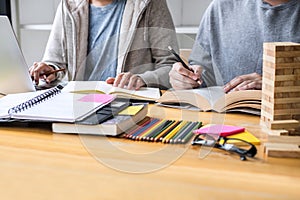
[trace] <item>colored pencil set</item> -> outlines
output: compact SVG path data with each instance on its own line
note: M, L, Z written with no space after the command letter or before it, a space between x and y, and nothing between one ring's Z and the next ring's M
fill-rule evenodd
M199 122L182 121L174 120L169 120L146 117L145 119L140 122L134 127L124 133L123 137L134 140L154 142L170 143L177 144L182 143L180 144L187 143L194 135L193 131L201 127L203 123Z

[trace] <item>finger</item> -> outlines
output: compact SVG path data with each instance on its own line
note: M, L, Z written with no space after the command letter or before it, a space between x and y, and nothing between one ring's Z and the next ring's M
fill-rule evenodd
M194 73L192 71L185 68L183 66L180 62L178 62L173 65L173 69L178 73L184 76L190 77L192 79L197 79L200 77L195 77Z
M119 84L122 79L122 78L124 74L125 73L120 73L120 75L119 73L115 79L114 83L113 84L114 87L118 87Z
M191 65L190 67L194 73L193 78L195 80L201 80L201 77L203 69L201 66L197 65Z
M253 81L249 80L246 80L248 81L245 81L241 83L235 87L234 87L229 91L236 91L243 90L244 86L245 88L249 87L246 85L248 85Z
M261 89L262 87L262 81L260 80L256 81L251 81L246 84L243 85L238 88L240 90L246 90L257 89Z
M135 89L135 88L137 84L138 79L139 77L135 75L131 76L128 83L127 88L128 89L130 90Z
M145 86L145 82L141 79L143 78L138 77L138 81L137 79L135 90L139 90L141 87Z
M173 88L174 86L172 85L176 83L176 86L180 85L183 87L181 87L182 89L189 88L193 88L198 87L200 86L198 82L194 80L189 77L185 76L181 74L177 73L177 71L173 70L171 70L169 74L170 78L170 82ZM180 82L180 84L177 83Z
M33 78L34 70L37 66L38 64L39 63L35 62L33 64L29 69L29 73L32 78Z
M39 79L42 78L46 79L44 80L48 79L44 77L43 73L47 73L53 71L54 69L48 65L44 63L37 63L35 66L34 70L33 71L33 79L37 85L39 83ZM51 80L54 78L52 77L51 76L49 80ZM55 78L55 75L51 75L54 76Z
M240 76L236 77L229 82L224 86L224 89L225 93L230 91L234 89L234 88L240 84L245 81L243 76Z
M44 76L44 80L45 80L47 84L48 82L48 84L54 81L55 79L56 81L56 74L54 73L55 74L51 74L47 76Z
M109 84L113 84L115 80L116 79L112 77L108 77L106 80L106 83Z
M39 83L39 80L42 67L38 64L36 64L35 67L32 72L32 76L34 81L35 81L36 85L40 84Z
M118 86L118 87L122 88L126 88L124 87L127 86L132 75L130 72L127 72L126 74L125 72Z

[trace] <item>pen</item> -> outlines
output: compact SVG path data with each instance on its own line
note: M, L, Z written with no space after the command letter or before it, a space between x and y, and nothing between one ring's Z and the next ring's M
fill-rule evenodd
M185 68L190 71L194 73L195 72L186 65L186 64L177 53L173 50L171 46L168 46L168 49L170 53L172 53L183 66ZM196 80L199 85L203 84L202 83L202 82L199 78Z
M172 48L173 47L169 46L168 47L169 52L170 52L176 57L179 62L181 62L181 63L183 66L185 68L191 71L192 71L181 58Z
M61 69L54 70L52 71L46 72L42 74L39 75L42 76L46 75L47 76L54 73L62 71L65 71L65 68L61 68Z

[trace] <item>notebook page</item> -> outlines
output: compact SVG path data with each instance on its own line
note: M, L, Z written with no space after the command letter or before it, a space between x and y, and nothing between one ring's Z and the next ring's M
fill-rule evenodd
M0 99L0 118L5 118L9 117L8 112L9 109L26 101L44 92L45 91L39 91L35 92L19 93L14 94L10 94L1 98Z
M100 101L98 97L97 100L85 100L91 98L84 98L88 95L84 94L64 93L60 93L28 109L13 115L14 118L22 119L26 119L48 121L76 122L75 121L84 117L90 114L110 102L115 98L110 95L105 95L105 101Z
M62 90L62 92L67 92L86 93L95 93L93 92L100 93L104 93L108 94L112 87L112 85L105 83L107 82L101 81L70 81Z

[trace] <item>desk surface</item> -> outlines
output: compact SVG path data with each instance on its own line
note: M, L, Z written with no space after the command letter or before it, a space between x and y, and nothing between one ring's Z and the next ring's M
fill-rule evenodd
M264 157L262 145L258 147L257 159L244 162L240 161L236 156L226 154L222 151L214 150L203 158L199 157L200 148L186 145L167 145L157 143L137 142L116 138L97 137L59 134L53 134L49 128L43 127L0 127L0 199L142 199L200 199L204 197L210 199L298 199L300 195L300 159L290 159L268 158ZM259 117L240 114L230 114L202 113L150 106L149 115L153 117L192 120L200 120L206 123L222 122L229 124L244 126L263 141L267 140L267 135L259 125ZM202 148L201 155L206 152Z

